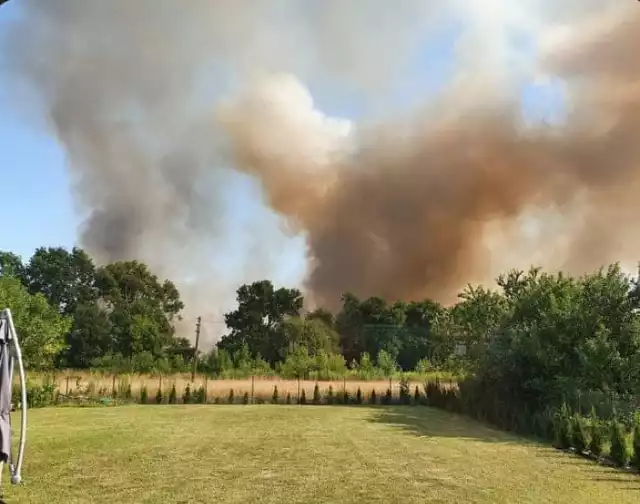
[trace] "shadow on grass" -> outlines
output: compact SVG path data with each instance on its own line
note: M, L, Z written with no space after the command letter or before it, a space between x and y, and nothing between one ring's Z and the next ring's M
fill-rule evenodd
M476 440L491 443L525 443L530 440L492 428L482 423L458 414L450 413L433 408L425 407L391 406L375 407L375 413L370 421L392 426L413 434L419 437L432 438L444 437Z

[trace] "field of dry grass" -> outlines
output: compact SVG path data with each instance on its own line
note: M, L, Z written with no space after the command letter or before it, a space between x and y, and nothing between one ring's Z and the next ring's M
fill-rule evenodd
M259 377L244 379L212 379L199 375L192 383L190 374L179 374L164 376L142 375L120 375L114 376L106 374L82 372L70 373L65 372L55 375L30 375L30 380L34 383L54 382L59 392L64 395L73 396L99 397L113 395L114 388L120 396L130 385L132 397L139 397L142 388L146 386L148 397L153 398L160 388L166 395L174 385L177 393L180 397L189 384L192 390L204 387L208 402L213 402L216 398L226 398L232 389L235 397L240 397L247 393L252 397L268 400L272 397L274 387L278 386L278 394L283 400L289 393L294 399L303 389L307 397L311 398L316 384L324 396L332 386L335 395L345 390L351 395L355 394L359 388L364 396L369 396L374 389L380 397L391 387L393 395L398 395L399 379L365 381L348 379L331 381L289 380L276 377ZM412 392L417 385L421 391L425 381L410 381Z

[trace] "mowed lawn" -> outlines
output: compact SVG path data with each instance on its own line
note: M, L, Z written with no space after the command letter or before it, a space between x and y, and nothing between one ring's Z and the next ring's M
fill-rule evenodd
M466 418L423 407L393 407L176 405L172 406L131 406L111 408L67 408L31 410L23 486L10 487L6 473L3 482L6 504L141 503L279 503L344 503L567 503L580 502L616 504L640 503L640 477L617 471L483 426Z

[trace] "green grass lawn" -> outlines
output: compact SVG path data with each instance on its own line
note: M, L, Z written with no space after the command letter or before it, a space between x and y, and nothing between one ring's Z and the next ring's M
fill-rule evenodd
M140 503L195 503L228 504L279 503L321 504L337 503L570 503L579 502L620 504L640 502L640 477L624 473L491 429L462 417L423 407L253 406L131 406L111 408L67 408L31 410L23 486L10 487L6 473L3 479L7 504Z

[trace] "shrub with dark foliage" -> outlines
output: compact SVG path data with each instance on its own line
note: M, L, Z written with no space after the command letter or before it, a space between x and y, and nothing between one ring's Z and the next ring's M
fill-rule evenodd
M333 392L333 387L330 385L328 389L327 396L327 404L331 405L334 404L335 400L334 391Z
M588 447L590 443L590 434L588 430L584 420L580 415L576 414L573 418L572 425L572 444L576 451L581 452L585 452Z
M190 404L192 399L191 388L189 384L188 383L184 391L182 399L184 404Z
M277 384L274 388L272 396L272 402L273 404L277 404L279 399L279 394Z
M140 395L140 404L147 404L148 400L148 393L146 385L141 388Z
M637 418L634 425L633 436L633 454L631 462L631 465L638 470L640 470L640 418Z
M555 443L558 448L563 449L567 449L571 447L573 442L573 427L570 415L566 404L564 404L556 416L555 427Z
M321 396L319 387L317 383L316 383L314 388L313 397L313 404L315 404L317 405L321 403Z
M173 384L169 395L169 401L168 399L169 404L176 404L177 400L177 394L175 384Z
M200 386L202 387L199 387L195 394L194 398L196 403L201 404L206 404L207 400L205 386Z
M611 441L610 456L614 463L619 467L626 467L630 460L631 456L629 444L622 425L616 418L612 423L611 428Z

